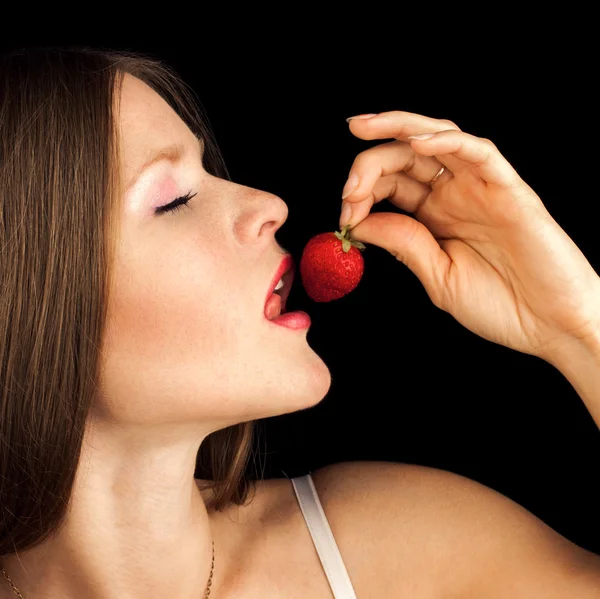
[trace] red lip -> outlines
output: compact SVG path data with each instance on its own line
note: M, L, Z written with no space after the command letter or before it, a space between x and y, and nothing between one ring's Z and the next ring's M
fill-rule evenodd
M289 288L291 285L295 268L294 262L291 254L286 254L283 258L276 272L273 277L272 281L265 299L265 303L272 295L277 284L284 274L288 273L290 270L290 280L286 283L288 283L288 294L289 292ZM281 299L283 300L287 299L287 297Z

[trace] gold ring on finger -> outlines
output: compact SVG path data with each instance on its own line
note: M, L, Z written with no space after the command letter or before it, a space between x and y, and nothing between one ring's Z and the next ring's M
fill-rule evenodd
M431 186L443 173L445 170L445 166L441 166L440 170L437 173L429 182L428 184Z

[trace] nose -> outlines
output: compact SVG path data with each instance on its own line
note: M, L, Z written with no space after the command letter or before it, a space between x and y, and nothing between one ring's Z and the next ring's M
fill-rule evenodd
M255 243L260 240L265 241L272 240L276 232L286 220L289 212L286 204L282 199L275 195L267 192L252 188L240 186L240 200L239 211L234 228L236 237L241 244Z

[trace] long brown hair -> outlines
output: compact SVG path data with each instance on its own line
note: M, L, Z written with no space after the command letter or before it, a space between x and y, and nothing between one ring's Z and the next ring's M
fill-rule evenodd
M204 167L210 174L229 179L226 167L195 94L164 61L139 53L76 47L62 48L25 48L0 56L0 517L0 556L35 546L54 533L64 520L80 456L85 423L96 389L114 246L118 233L116 210L120 188L114 102L125 72L139 78L161 95L205 144ZM248 479L246 469L252 446L255 422L245 422L212 433L203 442L198 453L195 477L211 481L212 495L206 508L219 511L231 503L244 504L255 481Z

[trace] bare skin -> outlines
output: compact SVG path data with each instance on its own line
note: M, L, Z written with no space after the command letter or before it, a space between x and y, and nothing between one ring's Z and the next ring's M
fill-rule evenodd
M333 597L288 479L260 482L254 502L209 515L193 475L196 452L205 436L230 424L308 408L322 400L330 386L329 371L300 334L275 327L262 316L264 294L283 254L273 236L288 214L280 198L212 177L202 169L199 146L190 131L157 95L135 78L126 77L120 116L124 180L131 184L123 200L124 235L120 241L115 291L110 304L102 392L91 414L69 516L58 536L33 549L3 562L26 598L92 599L157 597L198 598L205 590L215 540L216 557L211 596L225 599ZM364 140L394 137L399 141L363 152L352 167L360 182L345 198L355 208L353 238L388 249L416 273L434 303L482 337L550 361L563 371L600 425L600 345L598 309L600 283L591 266L491 143L464 134L452 123L401 112L351 122L352 131ZM312 476L358 597L425 599L528 599L532 597L591 599L600 596L600 558L568 541L518 505L475 482L443 471L401 464L349 463L322 468ZM163 162L134 181L134 175L153 152L175 142L187 148L178 165ZM152 210L191 190L198 192L186 212L156 217ZM416 214L418 221L396 214L368 214L372 203L386 198ZM427 185L444 164L446 168L432 188ZM428 139L410 137L430 132Z
M325 398L331 382L328 368L307 343L305 331L294 331L269 323L264 316L265 296L285 253L274 236L289 214L286 204L277 196L214 177L202 167L200 144L187 126L160 96L139 80L127 75L122 90L119 123L124 189L120 213L122 228L116 257L114 286L108 308L108 321L102 349L104 357L100 391L88 420L81 461L66 522L56 537L32 549L4 559L3 566L26 598L88 599L170 597L197 599L207 586L214 542L219 573L211 592L221 598L220 582L237 570L236 547L230 547L222 529L212 530L214 516L209 514L194 478L196 454L206 435L230 425L308 408ZM178 143L185 151L179 162L159 161L138 176L141 167L157 152ZM173 213L155 214L155 209L191 192L196 194L186 206Z

